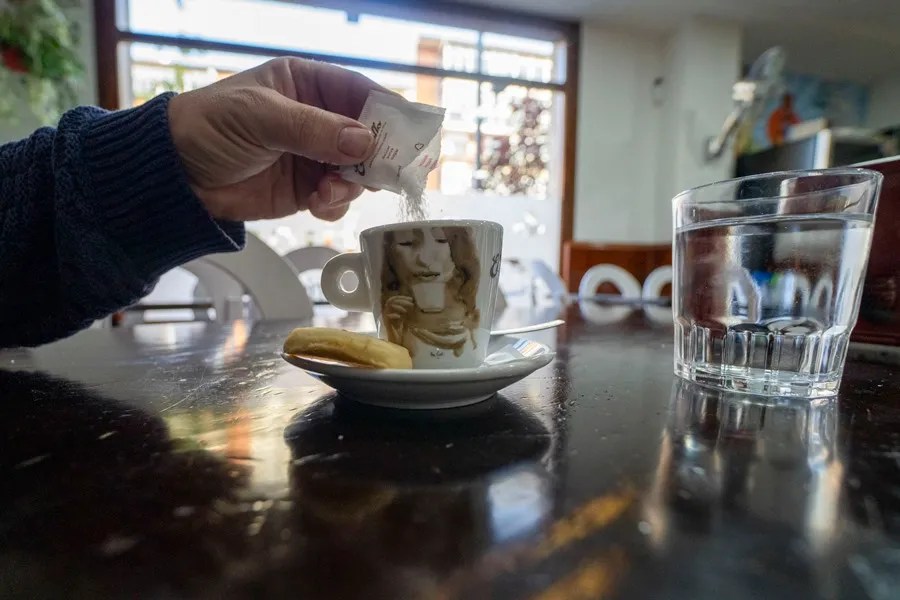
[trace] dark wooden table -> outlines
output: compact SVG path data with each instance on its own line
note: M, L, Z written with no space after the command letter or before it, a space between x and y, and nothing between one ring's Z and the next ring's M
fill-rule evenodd
M540 334L557 348L558 360L493 400L467 409L418 414L375 410L347 403L276 355L290 323L157 325L91 331L34 351L0 351L0 598L133 598L521 598L577 600L583 598L900 598L900 374L890 367L851 362L838 401L760 403L689 385L672 377L671 324L639 309L591 309L591 323L574 307L564 329Z

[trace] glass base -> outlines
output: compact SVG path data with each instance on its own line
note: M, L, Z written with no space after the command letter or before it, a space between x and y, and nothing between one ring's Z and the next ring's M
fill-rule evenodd
M692 382L728 391L766 396L774 396L794 398L817 398L832 397L836 395L840 384L840 373L809 375L800 375L794 372L737 367L729 365L702 363L688 363L675 360L675 374Z
M849 329L845 327L815 328L811 332L792 329L776 332L757 324L747 324L744 328L711 329L692 322L675 323L675 373L690 381L724 390L773 397L807 398L833 397L837 393L849 344Z

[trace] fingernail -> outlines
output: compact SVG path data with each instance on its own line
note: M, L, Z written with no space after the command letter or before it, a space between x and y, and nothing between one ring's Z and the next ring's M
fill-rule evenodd
M369 130L363 128L350 126L352 127L346 127L340 132L338 142L338 148L342 153L355 158L364 158L373 142L373 137Z
M335 185L332 181L328 181L329 195L329 200L328 205L331 207L336 207L341 206L347 203L347 198L349 191L346 186L340 185Z

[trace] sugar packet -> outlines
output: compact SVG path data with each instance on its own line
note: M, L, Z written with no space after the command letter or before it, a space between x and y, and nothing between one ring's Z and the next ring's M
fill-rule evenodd
M372 188L390 191L402 195L406 205L402 217L406 220L422 220L426 218L424 204L424 190L427 176L438 164L441 142L440 138L445 109L438 107L409 101L398 95L372 90L369 95L358 120L369 127L375 139L375 151L369 160L354 166L342 167L340 171L342 179Z

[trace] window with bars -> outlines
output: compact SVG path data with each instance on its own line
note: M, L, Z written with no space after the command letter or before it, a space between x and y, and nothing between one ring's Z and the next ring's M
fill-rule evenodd
M561 244L571 238L573 143L566 143L566 133L574 131L576 25L435 1L429 3L374 0L95 0L100 104L111 109L138 105L165 91L185 91L200 87L279 56L296 56L334 63L360 72L409 99L446 107L441 163L428 180L428 195L436 217L486 215L481 197L494 197L491 216L521 238L508 237L506 256L539 258L555 265ZM352 249L358 230L395 219L390 198L367 193L351 207L351 212L333 230L301 214L275 224L253 224L254 230L280 252L305 244L331 245L340 249ZM528 238L543 235L539 244Z
M428 189L450 195L482 191L503 195L525 195L537 198L560 194L563 154L563 115L566 86L566 52L570 40L563 25L516 27L482 14L477 18L422 12L396 3L354 2L339 8L327 8L341 3L305 3L283 0L120 0L113 3L118 107L137 105L164 91L183 91L197 88L280 55L291 54L326 60L354 69L411 99L446 107L442 163L429 180Z

